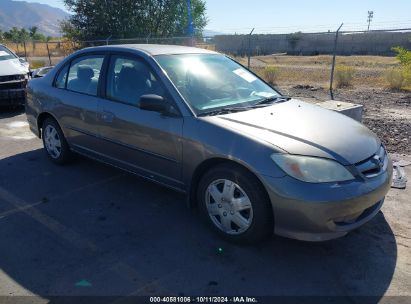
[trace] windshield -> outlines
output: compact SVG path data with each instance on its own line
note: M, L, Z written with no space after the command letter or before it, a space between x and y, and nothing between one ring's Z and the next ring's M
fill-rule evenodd
M2 61L11 59L15 59L17 57L5 47L0 45L0 61Z
M190 104L197 114L205 113L222 108L233 107L245 107L252 106L268 98L280 96L276 91L269 86L240 65L223 55L215 54L183 54L179 55L159 55L155 57L157 61L177 88L186 101Z

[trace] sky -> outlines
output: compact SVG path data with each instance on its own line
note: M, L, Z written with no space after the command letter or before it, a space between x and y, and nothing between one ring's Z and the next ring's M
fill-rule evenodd
M206 0L208 21L207 29L225 33L245 33L255 28L254 33L283 33L299 31L308 32L335 30L344 21L343 30L366 30L368 11L374 11L374 17L371 24L371 29L411 28L411 0L338 0L284 0L280 1L274 0ZM25 0L29 2L38 2L65 9L64 5L62 0Z

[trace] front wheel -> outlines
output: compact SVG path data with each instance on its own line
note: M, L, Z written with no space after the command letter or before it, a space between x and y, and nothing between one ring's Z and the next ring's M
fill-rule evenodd
M255 176L245 169L236 165L227 164L210 169L202 178L199 185L198 200L204 215L213 228L215 230L227 240L239 243L256 243L266 238L273 233L273 218L272 209L265 190Z
M44 122L42 126L42 134L43 144L49 159L58 164L64 164L71 160L71 152L63 133L57 122L51 118L47 118Z

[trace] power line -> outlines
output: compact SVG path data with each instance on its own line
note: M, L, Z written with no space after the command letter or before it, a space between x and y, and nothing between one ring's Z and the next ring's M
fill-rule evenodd
M316 24L307 26L308 25L299 25L277 26L273 26L255 27L255 32L280 31L288 31L290 32L294 30L297 31L302 29L306 32L308 28L309 30L324 29L331 29L335 28L335 24ZM393 28L403 27L407 27L411 26L411 20L396 20L394 21L387 21L373 22L374 29ZM222 28L209 28L209 30L220 32L248 32L250 27L226 27ZM361 30L365 24L361 22L346 22L344 26L346 29Z

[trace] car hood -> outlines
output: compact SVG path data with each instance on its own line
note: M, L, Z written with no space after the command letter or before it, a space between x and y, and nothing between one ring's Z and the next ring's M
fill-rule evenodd
M362 124L342 114L308 103L293 99L286 102L274 104L271 106L240 112L216 116L204 117L212 122L246 135L269 143L292 154L305 155L334 159L345 165L357 163L373 155L377 151L381 144L377 136Z
M20 62L18 58L14 59L4 60L0 61L0 76L16 75L23 74L27 74L29 71L27 67L21 63Z

